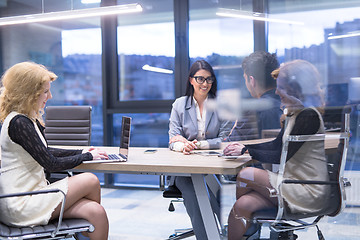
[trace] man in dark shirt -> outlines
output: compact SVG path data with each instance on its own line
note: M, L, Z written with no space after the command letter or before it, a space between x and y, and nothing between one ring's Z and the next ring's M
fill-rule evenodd
M279 67L279 63L275 54L271 54L263 51L257 51L244 58L242 63L242 67L244 74L245 83L248 90L253 98L265 100L269 103L270 107L262 108L261 103L259 103L259 109L254 109L256 117L258 134L256 135L256 129L250 129L244 126L252 126L252 124L246 124L246 121L251 121L249 116L246 116L238 121L236 127L230 131L229 137L224 141L239 141L254 138L262 138L261 134L263 129L280 129L280 118L282 114L282 110L280 108L281 101L279 96L275 94L276 88L276 82L270 73ZM224 179L232 181L236 179L236 175L224 175ZM249 113L243 114L248 115Z
M279 64L277 59L276 54L271 54L267 52L261 51L256 51L245 58L242 63L242 67L244 72L244 77L246 86L252 97L254 98L266 100L271 104L271 107L264 109L256 110L257 119L257 123L259 138L261 138L261 134L262 130L267 129L275 129L280 128L280 117L282 113L280 106L281 101L279 96L275 94L276 86L276 82L271 75L272 71L278 68Z

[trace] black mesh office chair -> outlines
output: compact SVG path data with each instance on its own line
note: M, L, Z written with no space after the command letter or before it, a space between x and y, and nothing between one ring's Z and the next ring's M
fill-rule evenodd
M237 141L250 140L259 138L259 131L257 123L257 117L256 112L252 111L246 111L242 113L242 117L236 121L236 126L233 126L233 128L229 134L224 140L224 141L228 142L233 141Z
M168 210L171 212L175 211L174 202L183 202L182 195L181 191L173 184L171 184L164 190L163 195L163 197L172 199L170 202ZM176 229L174 234L170 235L168 239L169 240L173 240L184 239L189 237L194 236L194 232L192 228L188 228L190 229Z
M292 213L287 211L281 192L278 192L274 189L270 189L269 194L273 197L277 197L279 203L278 208L268 209L255 212L251 220L252 224L245 235L247 235L249 240L260 239L261 233L261 226L268 226L270 229L270 239L284 239L295 240L298 236L293 231L310 227L316 227L318 230L318 238L322 240L324 237L316 224L325 216L335 217L342 211L345 206L345 188L351 184L344 177L344 169L346 160L350 134L349 127L349 122L350 108L341 108L336 110L333 108L329 111L325 111L324 122L342 122L341 131L331 137L339 139L339 143L338 150L327 155L327 164L329 179L328 181L296 180L283 179L282 175L284 171L286 159L288 143L291 142L324 140L325 134L291 136L287 136L286 140L283 146L280 166L278 184L308 184L325 185L330 186L330 194L329 199L333 200L329 205L317 212L307 213ZM305 221L306 218L312 218L312 221Z
M12 227L0 222L0 239L60 239L69 238L75 236L75 234L82 232L92 232L95 230L93 225L84 219L63 219L64 206L66 198L66 196L61 190L57 189L50 190L39 191L18 193L0 195L0 198L4 198L38 194L53 194L59 192L63 193L63 198L60 215L58 219L53 221L50 221L48 225L41 226L27 227ZM34 213L35 213L37 209L34 209Z
M171 199L168 209L171 212L175 211L174 203L177 202L183 203L184 199L182 198L182 194L175 184L175 177L171 177L168 184L163 193L163 197ZM211 195L213 194L216 199L220 199L220 186L219 184L220 180L220 176L211 174L204 177L207 178L207 184L208 190L212 192ZM184 239L195 235L195 234L192 228L187 228L183 229L175 229L174 232L167 240ZM221 226L220 219L220 206L215 205L211 204L214 212L214 216L218 222L217 221L217 226L220 234L224 237L224 230Z

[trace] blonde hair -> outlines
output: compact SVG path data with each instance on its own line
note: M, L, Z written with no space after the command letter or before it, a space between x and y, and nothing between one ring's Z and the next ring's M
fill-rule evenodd
M2 84L0 96L0 120L2 123L10 112L15 111L24 114L33 119L36 119L43 123L42 117L43 113L43 109L38 108L37 102L41 93L44 89L45 83L53 81L57 79L57 75L47 69L42 65L31 62L20 62L22 63L15 64L4 73L1 79Z
M325 101L324 98L324 92L321 86L321 78L320 74L315 66L309 62L301 59L297 59L292 61L284 63L278 69L274 70L271 74L274 79L282 78L286 81L288 85L292 87L292 95L301 101L304 107L315 107L322 115L324 112ZM294 112L301 111L302 108L295 107L288 112L288 114L293 114Z
M320 74L315 66L309 62L304 60L297 59L289 62L287 62L280 66L280 68L272 72L272 76L276 79L281 78L285 80L289 86L292 86L295 96L304 103L306 107L310 106L317 107L324 107L325 103L324 96L324 92L321 86L321 78Z

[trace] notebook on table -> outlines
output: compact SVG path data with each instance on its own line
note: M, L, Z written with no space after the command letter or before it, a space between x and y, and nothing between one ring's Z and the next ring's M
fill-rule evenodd
M130 141L131 120L131 118L129 117L123 116L122 119L120 143L119 149L119 153L117 154L108 154L109 159L103 159L95 160L85 161L82 163L97 163L118 162L126 162L128 158L128 153Z

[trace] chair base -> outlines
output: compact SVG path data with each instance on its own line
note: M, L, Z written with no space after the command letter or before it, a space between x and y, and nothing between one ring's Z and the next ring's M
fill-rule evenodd
M189 230L179 231L181 230L176 230L176 233L173 234L169 236L170 237L166 240L173 240L184 239L189 237L194 236L194 233L193 229L187 229Z
M261 238L260 235L260 229L259 231L250 236L245 237L242 239L251 240L295 240L299 237L292 231L282 232L278 233L280 232L271 231L270 234L269 238Z
M281 232L280 233L278 232L271 231L270 234L270 239L268 240L296 240L298 237L293 231Z

